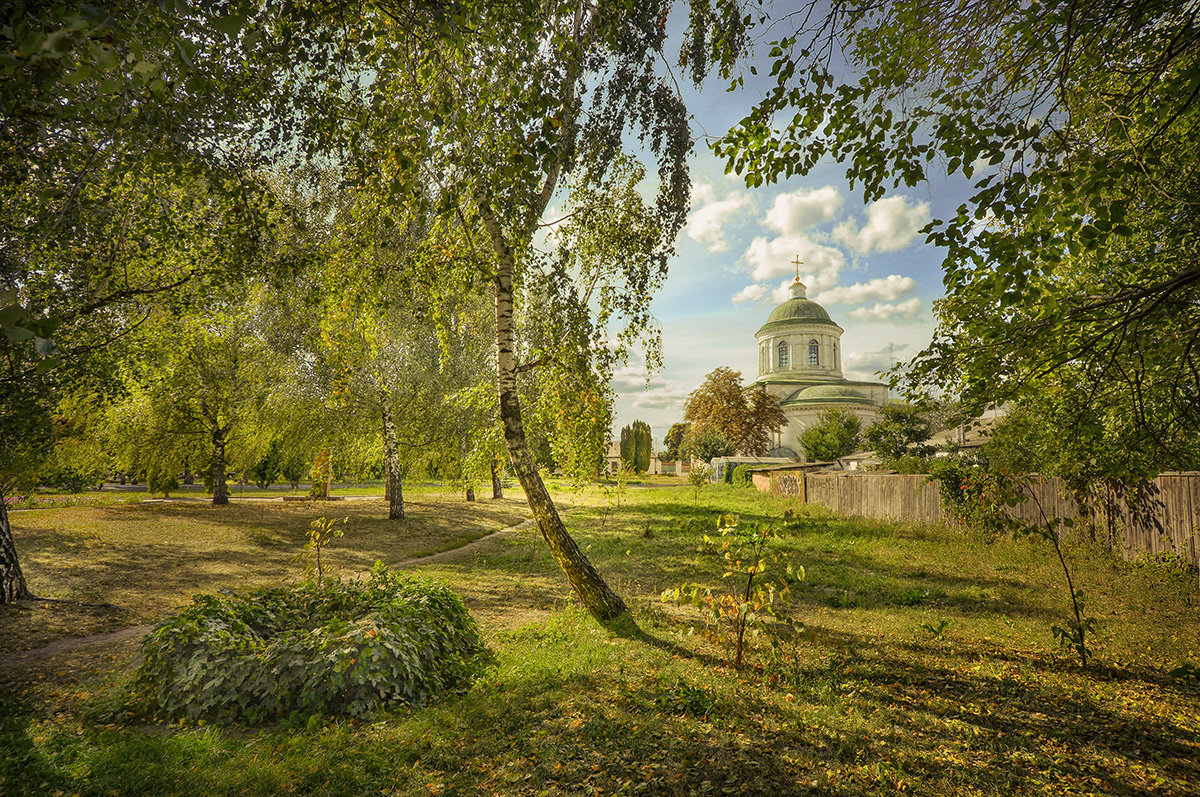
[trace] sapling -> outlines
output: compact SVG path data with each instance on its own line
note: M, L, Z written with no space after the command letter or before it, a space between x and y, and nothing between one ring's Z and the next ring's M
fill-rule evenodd
M338 521L321 516L312 521L307 532L307 541L300 556L303 561L305 575L310 577L315 573L317 586L322 586L323 576L323 566L321 558L322 549L335 539L344 536L344 529L338 526ZM348 517L341 519L341 525L348 523Z
M689 470L688 480L694 489L694 505L698 504L698 498L700 491L704 485L708 483L712 472L711 467L705 464L697 464Z
M727 586L725 590L715 589L691 582L663 592L662 600L693 605L707 612L708 618L718 626L728 626L733 632L735 654L734 667L741 669L746 628L763 622L767 616L778 622L789 623L788 619L779 613L778 605L791 602L790 585L804 578L804 567L790 564L787 554L774 548L772 544L779 536L773 528L756 524L740 525L736 516L723 514L717 520L718 540L703 534L703 543L706 548L720 550L725 560L725 570L722 576Z
M1038 506L1043 522L1039 524L1030 524L1014 522L1013 527L1016 532L1039 537L1051 543L1057 555L1065 576L1072 603L1073 619L1068 619L1064 627L1056 625L1051 628L1054 637L1065 647L1074 647L1080 658L1081 666L1087 667L1088 660L1087 637L1095 631L1096 620L1084 617L1084 595L1082 591L1075 589L1072 577L1059 538L1058 530L1059 526L1068 527L1074 524L1071 520L1057 517L1049 518L1036 494L1029 490L1030 496Z

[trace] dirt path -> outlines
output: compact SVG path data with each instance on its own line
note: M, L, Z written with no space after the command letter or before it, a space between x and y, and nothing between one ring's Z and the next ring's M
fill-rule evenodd
M0 658L0 669L21 665L32 660L74 650L81 647L119 641L133 637L139 637L148 633L153 629L154 625L139 625L108 633L81 637L70 637L57 640L42 647L25 651Z
M535 527L535 520L531 518L514 525L503 528L458 547L426 556L406 560L396 563L395 567L408 567L445 561L465 554L469 554L493 544L502 538L510 536L520 531Z
M108 633L79 637L62 638L41 647L0 657L0 669L21 665L33 660L71 651L82 647L120 641L126 639L145 635L153 629L154 625L139 625ZM517 524L503 528L458 547L426 556L397 562L395 566L405 568L444 561L476 551L494 543L499 539L533 527L536 522L532 519L528 519Z

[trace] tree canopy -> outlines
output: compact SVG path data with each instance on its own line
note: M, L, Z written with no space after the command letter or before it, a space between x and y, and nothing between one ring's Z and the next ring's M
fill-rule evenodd
M863 443L884 459L896 459L906 456L924 456L932 453L933 447L925 444L933 432L933 427L926 413L916 406L899 403L890 403L880 408L880 417L863 432Z
M1197 212L1200 184L1200 31L1194 10L1175 2L1096 0L1081 2L927 4L916 0L863 4L836 1L806 4L773 22L771 56L775 87L714 147L751 186L809 172L826 157L845 163L847 177L870 202L891 188L945 175L971 182L972 193L953 215L928 225L929 241L943 247L946 297L935 306L939 323L933 343L908 365L916 386L946 390L974 409L1040 392L1073 393L1097 413L1095 442L1112 448L1132 439L1147 452L1147 468L1195 467L1200 426L1200 216ZM715 25L692 45L694 65L716 58L730 77L757 18L734 15L734 33ZM1060 437L1081 431L1070 415L1060 415ZM728 12L735 2L714 2L709 16Z
M770 448L771 435L780 431L787 421L776 397L764 390L743 388L741 373L726 367L720 367L708 374L702 384L688 396L685 406L685 421L690 425L693 434L715 431L732 444L735 451L751 455L766 455Z
M860 442L861 422L858 417L839 409L829 409L820 413L815 424L802 431L800 441L808 460L827 461L839 460L859 449Z

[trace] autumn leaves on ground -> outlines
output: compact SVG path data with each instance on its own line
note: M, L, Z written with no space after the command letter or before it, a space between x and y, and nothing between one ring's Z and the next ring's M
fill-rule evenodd
M187 502L48 509L13 513L14 530L31 586L38 594L67 601L0 606L0 794L210 794L214 793L783 794L1195 794L1200 788L1200 623L1195 575L1168 564L1132 564L1072 543L1068 555L1099 631L1092 641L1095 664L1084 671L1049 630L1067 619L1069 600L1054 551L1031 541L990 540L964 531L848 520L740 488L636 485L555 489L570 531L632 609L649 640L611 636L578 608L519 497L469 503L438 489L415 494L407 520L388 522L382 498L328 504L243 501L224 508ZM79 645L64 640L154 624L184 606L192 595L297 581L306 527L320 513L350 520L325 555L342 579L364 575L376 560L444 582L464 597L495 659L470 691L429 706L359 720L302 718L263 727L115 723L107 710L136 665L140 632ZM807 570L786 610L795 627L752 637L745 667L733 670L730 646L710 633L697 610L660 601L662 591L689 581L721 587L723 559L702 545L697 526L715 527L719 511L780 529L779 548Z

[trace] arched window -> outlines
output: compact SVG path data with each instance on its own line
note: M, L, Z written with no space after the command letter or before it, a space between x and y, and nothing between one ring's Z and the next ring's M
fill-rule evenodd
M786 369L789 365L789 355L787 341L780 341L778 345L778 367L781 369Z
M811 339L808 346L809 362L809 366L819 366L819 345L817 339Z

